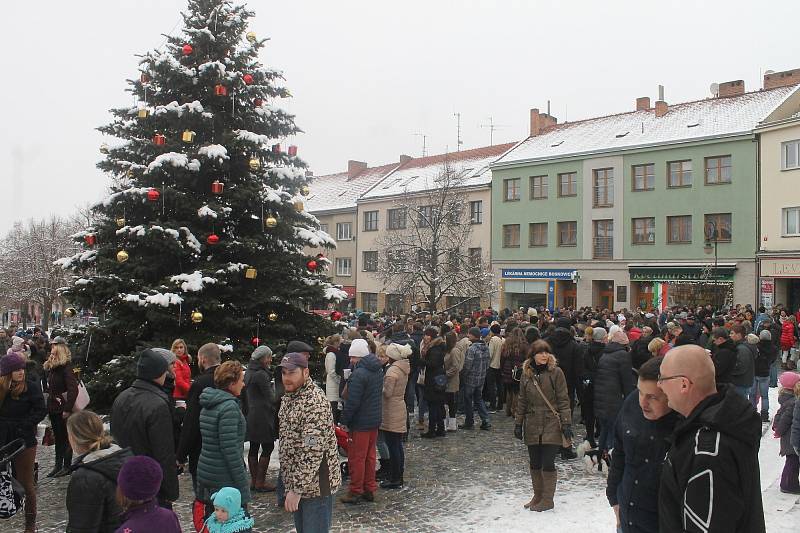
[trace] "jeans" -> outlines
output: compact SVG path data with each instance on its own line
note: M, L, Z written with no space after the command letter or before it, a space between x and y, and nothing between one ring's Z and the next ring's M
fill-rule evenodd
M334 499L333 495L310 498L300 498L299 507L297 511L293 513L294 522L297 533L327 533L330 529L332 518L332 514Z
M769 380L769 386L773 388L778 387L778 371L780 363L776 357L776 360L772 363L770 367Z
M386 444L389 450L390 470L390 481L397 481L402 478L404 470L404 461L405 459L403 441L403 434L393 432L383 431Z
M750 402L757 411L759 396L761 400L761 412L769 412L769 377L767 376L761 377L756 375L754 384L751 393Z
M419 409L418 416L418 422L424 422L425 414L428 410L428 402L424 398L424 386L422 385L416 384L417 397L417 401Z
M485 398L488 402L491 408L494 409L502 407L504 398L503 391L503 387L500 369L488 368L487 371L485 385L485 389L486 393Z
M614 445L614 432L615 420L603 418L596 421L600 424L600 434L598 446L601 451L607 451L612 449Z
M741 386L735 385L734 387L736 391L746 399L750 400L750 395L752 387L753 386Z
M362 494L366 492L374 492L378 489L375 477L376 471L376 448L378 429L362 431L351 431L348 452L348 466L351 477L349 491L355 494Z
M377 444L376 442L378 456L381 460L385 460L389 458L389 449L385 440L385 432L380 430L378 431Z
M418 377L418 372L414 371L408 380L406 388L405 401L407 410L410 414L414 412L416 396L415 397L416 392L415 389L416 385L416 381Z
M482 396L482 392L481 387L466 385L465 384L464 393L465 425L470 426L474 425L474 404L477 404L478 413L483 423L489 423L489 414Z

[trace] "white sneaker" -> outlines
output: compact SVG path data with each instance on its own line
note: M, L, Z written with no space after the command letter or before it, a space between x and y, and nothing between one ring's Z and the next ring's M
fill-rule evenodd
M451 432L453 431L457 431L458 426L456 418L449 418L448 417L447 422L446 430Z

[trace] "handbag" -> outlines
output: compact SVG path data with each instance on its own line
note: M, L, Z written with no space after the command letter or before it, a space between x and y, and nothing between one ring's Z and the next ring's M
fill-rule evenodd
M25 491L22 485L12 476L11 467L12 458L26 448L22 439L17 439L0 449L0 463L2 470L0 473L0 519L9 519L23 509L25 498Z
M515 365L512 369L511 375L513 380L517 382L520 382L522 377L523 367L520 365Z
M72 413L76 413L83 410L89 405L90 401L90 397L87 389L85 385L82 380L78 382L78 393L74 404L72 409ZM62 396L64 402L66 403L67 399L68 393L63 393Z
M537 379L533 376L532 380L536 388L540 394L547 406L556 418L558 422L559 428L560 433L561 431L562 443L562 447L567 448L572 446L572 440L567 438L563 434L563 429L561 420L559 414L553 406L546 397L541 388L539 384Z
M434 389L440 392L445 391L447 387L448 381L446 374L439 374L434 377Z
M55 444L54 434L53 433L52 428L48 426L45 430L44 436L43 436L41 445L45 446L51 446Z

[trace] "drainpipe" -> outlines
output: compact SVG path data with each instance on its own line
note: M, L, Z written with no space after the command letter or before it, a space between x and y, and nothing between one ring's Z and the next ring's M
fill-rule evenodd
M760 260L761 224L761 173L760 134L756 132L754 140L756 144L756 184L757 188L756 201L756 215L757 229L755 255L756 261L755 298L753 307L756 311L760 305L760 285L761 267Z

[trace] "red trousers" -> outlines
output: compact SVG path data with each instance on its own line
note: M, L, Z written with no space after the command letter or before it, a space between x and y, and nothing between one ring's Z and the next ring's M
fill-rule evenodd
M365 492L376 492L377 486L375 477L376 471L376 449L378 429L363 431L351 431L348 452L348 466L350 477L350 492L361 495Z

